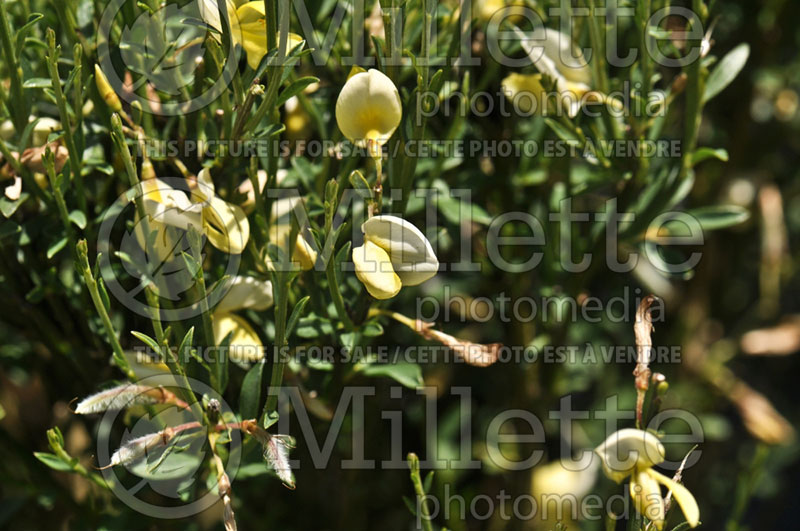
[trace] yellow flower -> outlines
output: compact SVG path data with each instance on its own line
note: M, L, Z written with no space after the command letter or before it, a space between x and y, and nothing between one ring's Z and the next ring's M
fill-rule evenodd
M557 94L556 104L567 112L568 116L573 117L577 114L582 102L591 99L597 101L604 101L619 107L618 102L591 89L592 77L590 68L581 50L574 44L569 36L549 28L539 28L531 33L526 33L515 26L514 31L520 39L522 45L540 74L521 74L513 73L505 78L502 82L504 93L518 104L520 110L527 113L534 110L541 114L547 114L547 107L545 99L548 95L542 84L542 75L546 75L554 81ZM536 102L536 109L531 107Z
M246 52L248 65L253 69L257 69L262 59L267 53L265 6L263 0L255 0L241 4L236 9L229 1L227 5L233 43L241 45ZM222 33L222 26L216 0L203 0L200 5L200 10L205 21L213 28ZM296 34L289 32L287 42L287 53L303 42L303 38Z
M203 170L198 177L198 185L191 195L191 199L183 192L174 188L157 178L142 181L142 197L145 211L148 216L148 224L152 223L151 230L161 230L158 225L162 224L185 230L193 227L206 236L214 247L230 254L241 254L249 238L249 225L246 215L238 206L230 204L215 196L213 185L207 175L207 170ZM165 239L164 246L169 245Z
M527 114L532 113L543 115L547 115L547 92L542 84L542 74L523 74L513 73L502 80L501 86L505 95L515 103L516 107L522 112Z
M403 286L414 286L420 284L433 277L438 270L439 264L430 243L416 227L404 219L389 215L371 217L361 226L364 237L364 244L353 249L353 259L356 275L374 298L383 300L394 297Z
M292 216L296 217L300 227L292 254L292 260L299 263L301 269L307 271L313 268L318 254L310 242L313 242L304 209L302 198L296 196L278 199L272 205L270 221L270 240L277 245L285 250L287 249L286 242L290 235L291 231Z
M387 142L399 125L402 117L402 105L398 91L393 82L383 72L373 69L350 76L342 89L336 103L335 113L338 126L346 138L359 147L367 147L373 157L380 157L380 147Z
M561 461L555 461L535 467L532 474L531 491L539 508L535 528L551 529L559 521L566 527L570 529L578 527L573 522L580 517L579 507L583 499L591 490L596 478L597 464L594 459L587 467L580 470L573 470L569 468Z
M661 494L660 485L666 486L680 506L687 521L692 528L699 524L699 508L692 494L684 486L652 469L652 467L664 461L665 450L658 438L649 432L636 429L623 429L613 434L594 451L600 456L605 474L618 483L630 476L630 490L634 505L639 513L651 520L659 530L663 528L665 517L665 504Z
M262 311L267 309L273 305L273 292L272 283L267 280L261 280L254 277L246 276L236 276L228 281L227 291L214 309L215 312L229 312L244 309L252 309L258 311Z
M229 312L215 312L212 316L212 324L215 343L219 346L229 334L231 335L229 345L228 355L231 361L243 366L263 358L263 350L261 341L258 335L252 327L244 318Z
M503 12L498 20L508 19L511 22L518 22L522 20L522 16L525 12L525 3L521 0L480 0L473 3L473 12L475 17L482 21L486 22L490 21L495 14L502 10Z
M194 202L202 204L202 221L203 232L214 247L230 254L241 254L249 239L249 224L245 212L238 206L227 202L216 196L213 182L207 169L203 169L197 174L196 186L191 197Z
M216 306L212 315L212 324L215 342L219 346L231 333L229 356L231 360L240 365L245 366L252 362L260 360L263 356L263 346L259 337L248 321L232 312L245 309L251 309L261 311L268 309L273 303L273 291L271 282L247 276L235 276L229 282L227 292Z

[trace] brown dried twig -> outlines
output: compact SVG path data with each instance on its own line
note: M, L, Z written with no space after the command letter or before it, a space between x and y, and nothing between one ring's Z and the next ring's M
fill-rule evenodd
M635 338L637 351L637 363L633 372L637 394L636 411L636 420L638 428L642 426L642 416L645 396L649 386L651 374L649 364L652 347L651 335L654 329L652 322L651 307L658 299L653 295L649 295L642 300L637 310L634 325Z

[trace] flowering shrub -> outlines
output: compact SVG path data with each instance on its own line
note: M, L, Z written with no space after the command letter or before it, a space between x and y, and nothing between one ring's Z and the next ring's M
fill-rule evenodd
M715 43L715 2L571 2L487 1L216 1L20 0L0 3L0 212L0 280L8 300L0 325L0 377L12 384L0 395L2 442L12 501L1 521L37 528L64 521L81 528L171 527L394 528L683 529L705 524L739 530L768 457L795 445L793 426L727 362L736 354L790 353L800 348L797 318L773 324L783 313L780 293L788 276L787 233L779 188L760 187L758 222L751 220L755 178L720 178L730 157L706 116L748 63L748 43ZM742 260L710 264L704 253L728 236L761 226L762 241L757 322L750 317L743 276L756 266ZM723 297L707 295L721 273L732 278ZM783 96L780 112L794 117L797 93ZM760 442L749 454L742 438Z

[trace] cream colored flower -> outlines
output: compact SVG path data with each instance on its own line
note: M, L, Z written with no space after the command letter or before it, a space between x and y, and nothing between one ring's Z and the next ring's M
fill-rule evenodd
M522 112L528 112L532 101L538 101L538 114L547 114L545 100L548 95L542 84L542 76L546 75L554 81L558 97L556 102L572 117L576 115L582 103L587 100L607 101L615 106L619 103L591 89L592 77L591 70L581 50L576 46L568 35L549 28L537 28L531 33L524 32L518 28L513 27L524 49L540 74L511 74L501 82L507 96L517 101Z
M246 216L242 209L225 201L214 195L214 189L207 174L207 170L203 170L198 177L198 186L191 192L191 198L182 191L175 189L159 179L149 179L141 182L144 208L148 216L148 224L153 223L151 230L159 230L158 223L186 230L193 227L206 236L214 247L230 254L241 254L249 238L249 224Z
M258 311L262 311L268 309L273 303L273 287L270 281L247 276L236 276L229 281L228 290L213 310L216 312L228 312L243 309L252 309Z
M364 237L364 244L353 249L353 260L357 277L365 286L370 294L377 299L388 299L394 297L403 286L414 286L420 284L433 277L438 270L439 264L429 241L414 225L399 217L388 215L371 217L361 226Z
M575 470L567 467L561 460L534 467L531 482L531 492L539 508L535 527L549 529L553 528L557 522L561 522L563 526L570 529L578 527L571 524L580 517L579 508L584 497L591 492L597 473L597 463L595 458L586 468Z
M47 141L49 135L53 132L61 129L61 123L57 120L50 117L40 117L34 126L29 147L38 147L44 145ZM15 133L15 128L10 119L0 123L0 138L5 141L11 140ZM36 118L32 114L29 118L29 122L33 122Z
M663 528L665 517L665 504L661 494L660 485L666 486L680 506L687 521L692 528L699 524L699 508L693 496L684 486L652 469L652 467L664 461L664 447L655 435L645 431L636 429L623 429L613 434L594 451L600 456L604 472L611 479L618 483L630 476L630 492L637 511L652 521L659 530Z
M249 239L249 224L245 212L238 206L227 202L216 196L214 186L207 169L203 169L197 176L197 187L192 194L192 200L202 204L203 232L214 247L230 254L241 254Z
M398 91L391 79L378 70L372 69L353 75L347 80L338 97L335 110L337 123L344 136L359 147L367 147L373 157L380 156L380 147L387 142L399 125L402 117L402 105Z
M502 11L502 14L497 16L504 20L508 20L512 22L520 21L525 11L525 5L523 0L479 0L473 3L473 14L480 20L487 23L497 13Z
M232 41L236 44L240 44L246 53L248 65L253 69L257 69L263 57L267 54L266 25L265 7L263 0L254 0L235 7L231 2L227 2L227 7L230 24ZM216 0L203 0L200 4L201 14L205 21L213 28L222 33L222 26ZM287 43L287 53L303 42L302 36L289 32Z
M232 313L217 311L211 317L215 343L219 345L230 335L228 355L231 361L243 366L261 359L264 355L262 343L258 335L249 323L242 317Z
M212 323L215 342L219 345L231 334L229 356L231 360L240 365L245 366L252 362L260 360L263 356L263 345L258 335L248 321L232 312L245 309L260 311L268 309L273 303L273 290L271 282L247 276L236 276L231 279L228 291L216 306L212 315Z
M285 244L291 232L292 215L296 217L300 227L292 254L292 260L299 263L301 270L308 271L314 267L318 254L311 242L313 241L307 221L303 205L303 199L298 196L277 199L272 205L270 221L270 237L271 241L285 250L287 248Z

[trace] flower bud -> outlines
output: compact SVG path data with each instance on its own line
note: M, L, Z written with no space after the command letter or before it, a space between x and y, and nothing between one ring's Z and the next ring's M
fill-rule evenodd
M116 93L111 86L107 78L99 66L100 65L95 64L95 80L98 91L110 109L115 112L119 112L122 108L121 103Z
M402 103L397 89L391 79L378 70L370 69L369 71L357 73L348 79L338 97L335 110L336 121L343 134L352 142L361 147L369 147L371 156L379 156L379 147L387 142L399 125L402 117Z

